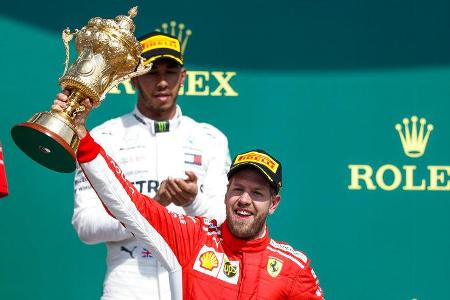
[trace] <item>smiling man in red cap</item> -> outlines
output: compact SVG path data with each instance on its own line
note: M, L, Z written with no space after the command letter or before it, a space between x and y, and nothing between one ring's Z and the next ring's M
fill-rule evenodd
M182 270L182 281L173 283L179 287L182 282L183 299L305 299L316 300L323 299L322 290L306 256L285 243L280 243L270 238L266 221L268 215L275 212L280 202L281 174L281 163L264 151L258 150L247 152L239 155L235 158L228 174L229 182L225 196L226 214L226 222L218 227L215 221L200 217L191 217L169 213L155 201L139 193L124 177L122 172L115 162L107 156L103 149L86 133L80 132L82 139L78 153L78 162L92 185L112 214L139 238L145 241L155 249L154 254L158 253L158 259L168 265L168 269L174 271Z
M80 117L78 121L78 134L81 140L77 154L77 159L84 174L111 214L139 239L146 243L158 259L172 274L172 299L280 299L323 300L323 294L308 258L301 252L284 243L280 243L270 238L267 226L267 216L275 212L280 202L280 191L282 184L282 170L281 163L265 151L255 150L243 153L236 156L227 175L229 180L225 196L226 220L219 228L216 221L201 217L193 217L169 212L155 200L140 193L125 177L124 173L117 164L88 133L84 125L85 118ZM52 109L62 110L63 102L55 101ZM81 114L87 114L91 106L88 99L84 103L88 110Z

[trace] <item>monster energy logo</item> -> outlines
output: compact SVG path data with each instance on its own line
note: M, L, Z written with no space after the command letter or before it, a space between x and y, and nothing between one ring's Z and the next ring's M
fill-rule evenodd
M169 121L163 121L159 122L155 122L155 131L156 133L163 132L168 132L169 130Z

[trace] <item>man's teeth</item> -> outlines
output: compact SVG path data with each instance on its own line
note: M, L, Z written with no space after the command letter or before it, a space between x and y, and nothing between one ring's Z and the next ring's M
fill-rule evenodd
M250 212L242 210L237 210L236 213L240 215L246 216L250 216L251 214Z

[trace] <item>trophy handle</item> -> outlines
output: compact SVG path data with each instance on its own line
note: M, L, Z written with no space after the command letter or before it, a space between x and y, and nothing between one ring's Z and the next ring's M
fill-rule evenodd
M69 43L78 32L78 29L75 29L75 32L71 33L69 28L67 28L62 31L62 38L64 45L66 57L65 62L65 68L62 76L64 76L65 75L68 68L68 63L70 58L70 54Z
M100 96L100 102L104 99L106 95L111 89L115 87L121 82L128 79L145 74L146 73L151 70L152 66L152 63L146 66L144 64L144 58L140 56L140 61L137 67L135 72L129 74L121 77L113 81L105 90Z

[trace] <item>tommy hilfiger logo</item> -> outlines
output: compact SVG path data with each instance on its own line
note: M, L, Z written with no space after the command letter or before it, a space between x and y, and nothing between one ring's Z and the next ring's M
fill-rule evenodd
M198 154L189 153L185 153L185 163L188 164L192 164L200 166L202 165L202 155Z
M185 51L189 38L192 34L192 30L190 29L186 29L186 25L182 23L178 23L178 26L176 21L173 20L168 23L162 23L160 28L155 29L155 31L161 32L172 35L172 36L177 37L181 44L181 52L184 56Z
M428 124L425 129L426 119L424 118L420 118L420 126L418 129L418 120L419 120L417 116L410 117L411 123L408 118L403 118L403 129L401 124L396 124L395 128L398 132L400 137L404 152L408 157L415 158L421 157L425 152L429 137L431 132L434 128L432 124Z

